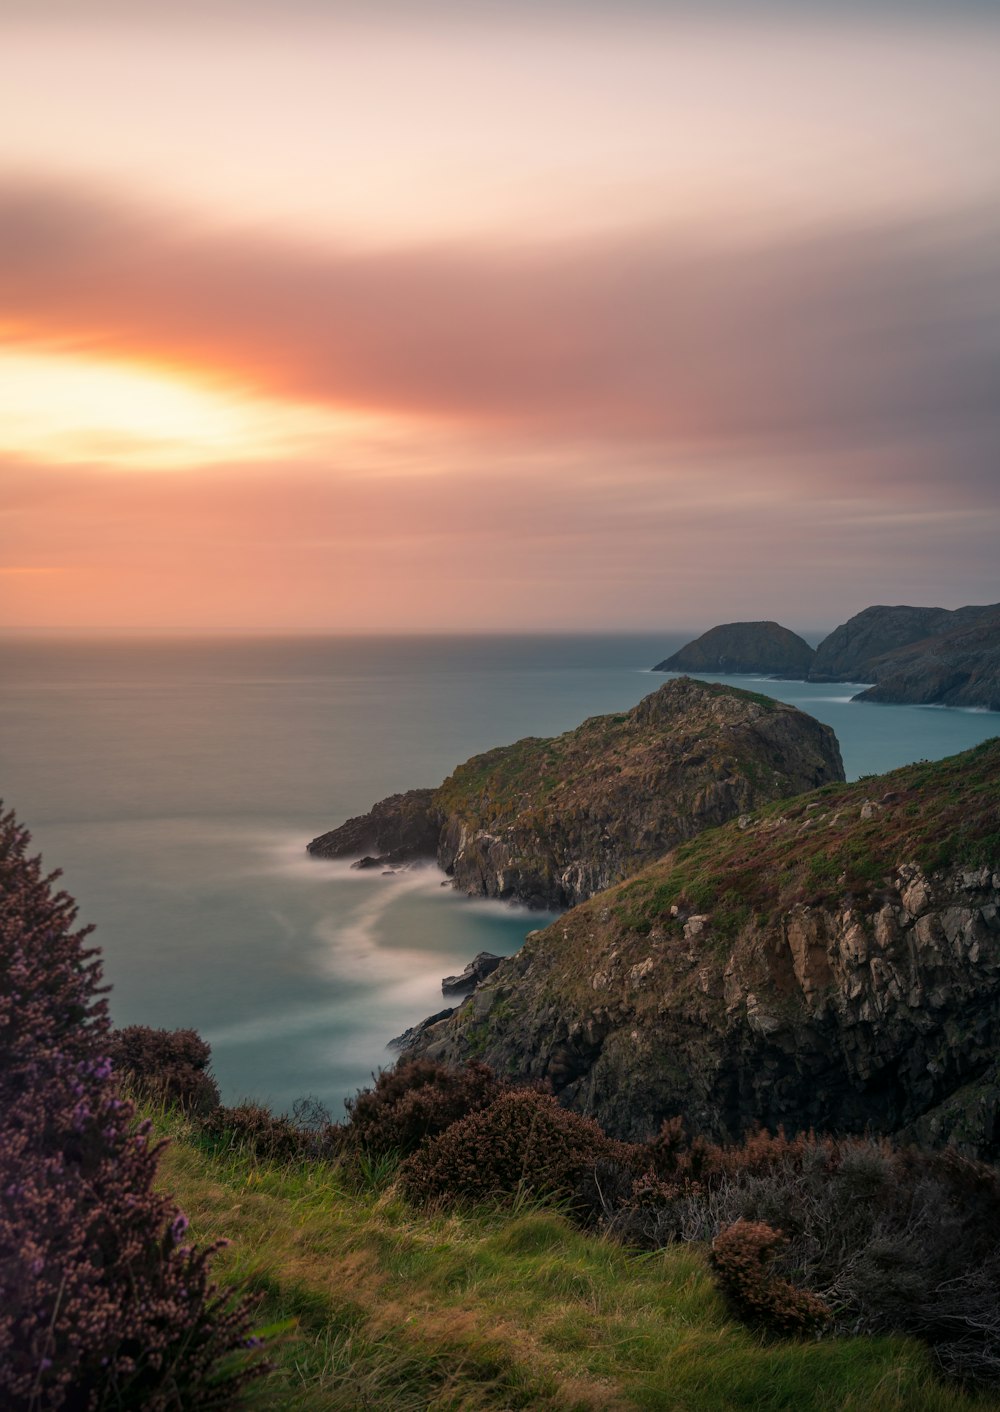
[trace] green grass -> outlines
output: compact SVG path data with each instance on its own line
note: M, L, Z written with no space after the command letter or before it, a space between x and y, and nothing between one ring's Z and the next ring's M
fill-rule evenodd
M688 1245L640 1257L576 1230L556 1211L527 1207L513 1213L420 1214L395 1196L390 1172L381 1170L359 1191L334 1167L322 1164L275 1165L211 1149L176 1115L159 1116L156 1126L172 1139L161 1160L161 1180L189 1215L195 1239L230 1241L214 1260L217 1279L244 1283L258 1299L260 1325L291 1319L295 1327L272 1349L277 1369L251 1389L251 1407L269 1409L414 1409L668 1409L672 1412L724 1412L728 1409L799 1412L980 1412L998 1402L968 1398L934 1380L927 1355L915 1344L890 1338L795 1343L766 1341L730 1320L712 1283L702 1250Z
M991 739L967 752L933 763L924 762L850 784L832 785L763 807L750 817L746 829L732 823L701 834L618 890L614 904L619 920L627 929L646 934L655 923L670 925L670 907L678 903L684 912L711 913L715 934L729 940L751 916L767 918L799 901L814 905L834 903L846 897L868 901L884 892L887 878L901 862L916 862L928 872L953 865L995 865L1000 852L1000 739ZM878 804L872 819L861 820L861 806L871 798Z

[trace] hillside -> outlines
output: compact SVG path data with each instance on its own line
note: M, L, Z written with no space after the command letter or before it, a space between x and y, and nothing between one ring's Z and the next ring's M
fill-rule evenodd
M645 1136L670 1114L683 1113L697 1130L716 1137L734 1136L752 1123L844 1130L918 1131L987 1156L1000 1151L1000 1090L992 1070L1000 1037L1000 739L963 754L781 802L695 838L633 878L580 906L529 939L456 1012L420 1037L423 1054L452 1061L475 1055L505 1072L550 1080L566 1105L593 1116L617 1136Z
M906 647L971 627L983 620L1000 614L1000 604L987 605L971 605L955 610L905 605L877 605L867 608L836 628L818 647L808 677L814 681L859 681L879 683L884 673L893 671L891 655Z
M309 853L324 857L356 857L368 853L379 863L430 855L436 837L436 860L462 891L552 908L569 906L624 878L687 838L768 801L844 778L839 748L832 730L790 706L750 692L680 678L667 683L628 712L594 718L554 739L529 738L479 755L462 765L436 790L397 795L309 844Z
M245 1280L257 1295L261 1323L294 1321L294 1326L269 1351L278 1366L249 1392L248 1405L272 1412L355 1412L360 1408L398 1412L484 1412L488 1409L548 1409L552 1412L623 1412L669 1408L676 1412L723 1412L751 1407L760 1412L985 1412L996 1403L943 1386L934 1376L927 1351L897 1337L770 1341L731 1320L714 1286L702 1248L683 1243L639 1258L606 1239L581 1233L554 1212L534 1208L425 1215L404 1204L394 1192L391 1171L373 1174L365 1189L353 1189L336 1166L262 1161L245 1152L215 1152L178 1116L158 1117L159 1131L172 1139L162 1161L162 1181L183 1203L196 1239L229 1241L214 1263L221 1278Z
M994 611L971 623L885 654L878 659L875 672L877 684L861 693L856 699L891 703L936 704L960 707L981 707L1000 712L1000 611Z
M813 662L814 651L801 637L773 621L731 623L714 627L654 667L654 671L745 673L762 673L796 678L808 676Z

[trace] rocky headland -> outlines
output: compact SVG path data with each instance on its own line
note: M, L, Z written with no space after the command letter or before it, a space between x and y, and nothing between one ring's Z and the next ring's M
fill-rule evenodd
M451 1062L480 1058L504 1073L549 1081L563 1102L623 1138L649 1135L665 1117L681 1113L694 1130L718 1139L736 1137L754 1124L858 1132L867 1128L933 1142L951 1141L969 1153L995 1158L1000 1146L1000 739L961 755L851 784L831 784L699 835L628 881L596 896L529 938L519 953L503 962L451 1016L421 1031L414 1052Z
M774 621L732 623L714 627L654 667L653 671L709 672L765 674L796 678L807 676L812 666L814 651L802 638Z
M869 607L836 628L815 651L789 630L773 622L735 623L714 627L651 670L765 674L814 682L863 682L873 684L853 699L901 704L931 704L1000 710L1000 605L971 605L954 610L904 605Z
M884 654L875 663L876 684L858 695L855 699L890 703L933 704L961 707L979 707L1000 712L1000 610L994 610L972 622Z
M323 857L372 857L374 863L433 857L459 888L470 894L520 901L534 907L557 909L573 905L623 879L697 833L774 800L844 778L839 749L833 730L790 706L756 694L681 677L669 682L626 713L591 718L575 729L552 739L529 738L471 758L437 788L396 795L308 844L309 853Z
M808 679L814 681L852 681L878 684L898 670L898 654L905 649L915 649L917 656L927 656L935 642L944 643L950 637L980 625L1000 621L1000 604L966 606L955 610L927 607L875 605L864 610L836 628L817 648ZM962 704L986 704L978 701Z

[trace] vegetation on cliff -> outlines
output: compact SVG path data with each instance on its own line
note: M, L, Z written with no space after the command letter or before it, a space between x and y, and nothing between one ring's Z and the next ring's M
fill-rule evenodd
M716 1137L735 1136L753 1122L859 1131L869 1126L959 1142L970 1152L991 1155L997 1150L1000 1102L994 1067L1000 1027L1000 741L994 740L961 755L783 801L691 840L633 878L566 914L504 962L451 1017L423 1032L419 1052L454 1062L474 1055L510 1074L548 1080L567 1103L621 1136L642 1136L671 1114L683 1112L696 1129Z
M555 739L530 738L478 755L461 766L434 792L416 791L384 801L367 815L311 842L309 851L320 856L352 856L376 839L387 857L396 860L407 848L386 826L391 817L405 821L408 838L415 830L414 809L424 807L438 829L437 860L463 891L556 908L573 904L626 877L683 840L765 802L843 778L839 747L830 728L788 705L758 694L682 678L669 682L626 713L592 718Z

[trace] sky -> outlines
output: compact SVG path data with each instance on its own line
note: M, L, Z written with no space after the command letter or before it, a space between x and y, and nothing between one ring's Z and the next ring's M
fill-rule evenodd
M871 603L959 604L1000 600L1000 5L862 1L506 0L505 4L319 0L0 0L0 629L315 633L704 629L719 621L774 618L796 629L828 629Z

